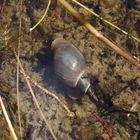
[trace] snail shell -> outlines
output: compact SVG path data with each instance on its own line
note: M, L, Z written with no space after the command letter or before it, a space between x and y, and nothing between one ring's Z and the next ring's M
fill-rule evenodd
M83 56L77 48L73 45L64 39L62 38L57 38L52 42L52 46L51 46L53 50L54 54L54 58L53 60L55 73L63 79L63 82L64 80L66 84L72 87L76 87L79 80L85 72L85 66L86 66L84 57Z

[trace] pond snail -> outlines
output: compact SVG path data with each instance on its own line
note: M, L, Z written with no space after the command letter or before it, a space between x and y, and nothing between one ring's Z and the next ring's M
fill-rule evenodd
M57 75L68 85L71 87L76 87L83 91L85 93L90 92L94 97L94 93L91 89L90 78L89 79L85 70L86 65L84 57L81 53L75 46L64 39L62 38L56 38L52 43L51 47L53 51L54 55L53 56L53 60L54 70Z

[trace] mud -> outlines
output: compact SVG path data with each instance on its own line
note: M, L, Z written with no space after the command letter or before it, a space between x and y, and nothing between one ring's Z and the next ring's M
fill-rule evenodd
M138 105L134 113L129 112L131 114L128 118L128 112L137 100L140 96L140 71L134 66L125 61L120 55L111 50L101 41L94 36L65 9L60 3L53 0L47 15L41 23L33 32L29 33L29 29L40 19L44 12L48 2L41 0L23 0L22 18L20 59L27 74L34 80L55 94L76 114L76 118L69 118L66 111L63 108L54 98L47 95L32 84L33 89L46 118L50 124L58 140L105 140L109 139L102 126L95 116L91 115L92 110L97 111L103 119L102 121L112 132L113 140L138 140L140 133L140 106ZM18 43L18 33L19 19L20 15L19 10L20 3L15 0L13 1L8 1L3 11L0 16L0 57L0 94L5 101L6 106L16 132L17 136L20 137L17 113L16 88L16 59L12 50L13 48L17 49ZM90 73L93 86L99 95L100 99L104 101L104 105L99 106L92 102L87 95L85 95L78 90L69 87L58 78L54 73L52 62L52 52L50 48L51 43L56 36L62 36L80 49L86 60L87 66L87 72ZM125 0L119 1L117 5L112 8L107 9L101 5L98 0L80 0L81 3L90 8L106 19L130 33L140 38L140 4L138 0L131 1L129 0ZM23 139L28 140L51 140L52 138L41 117L38 110L33 101L32 97L25 81L24 76L20 73L20 81L19 85L20 89L20 107L22 122ZM84 16L94 27L117 45L125 49L138 59L140 59L140 47L139 43L130 39L129 38L93 16L81 8L71 2L74 8L78 10L80 14ZM8 140L12 139L8 127L0 109L0 139Z

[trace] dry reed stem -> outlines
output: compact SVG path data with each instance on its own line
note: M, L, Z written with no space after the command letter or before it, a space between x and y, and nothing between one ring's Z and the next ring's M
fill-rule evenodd
M135 111L136 107L139 105L140 101L140 96L138 99L133 105L130 110L131 111ZM127 115L130 116L130 113Z
M28 77L32 83L43 91L47 94L51 96L57 100L63 107L67 112L69 114L66 114L70 117L74 117L75 116L74 112L71 112L67 106L60 100L60 98L53 93L49 91L45 88L40 85L36 82L30 79L29 75Z
M2 109L3 112L6 120L8 124L10 131L14 139L14 140L18 140L16 135L14 129L10 120L7 112L1 97L0 95L0 102Z
M4 0L2 6L0 8L0 15L1 15L6 5L6 0Z
M17 84L16 83L17 89L17 105L18 115L18 119L20 130L20 139L22 140L22 128L20 127L22 127L21 123L21 119L20 106L20 100L19 85L19 62L20 52L21 38L18 38L18 44L17 57L18 57L17 62L17 80L16 78ZM22 11L22 0L20 0L20 9L19 13L20 11L19 24L19 37L21 34L21 29L22 19L21 15Z
M51 96L56 99L62 106L66 110L66 112L69 113L67 114L69 117L72 117L72 118L75 117L75 115L74 112L70 111L70 109L67 107L67 105L62 102L61 99L57 96L56 95L45 88L36 82L36 81L33 80L27 75L24 74L22 71L21 72L23 74L23 76L25 76L27 79L29 79L31 83L32 82L37 87L46 93L45 93L48 94L49 96ZM20 61L20 60L19 60ZM21 63L21 62L20 63Z
M31 28L28 30L31 32L41 23L47 14L48 11L51 3L51 0L49 0L47 7L44 14L43 15L39 21Z
M114 28L121 32L125 35L126 35L130 38L140 43L140 39L130 34L119 27L110 22L99 15L85 6L81 3L76 0L72 0L73 2L79 5L79 6L83 8L87 11L101 20Z
M118 53L128 61L132 64L136 66L136 67L140 69L140 62L132 56L126 51L124 49L120 48L114 44L108 39L105 37L99 32L87 21L70 5L67 1L63 0L59 0L64 7L68 10L69 10L71 14L81 22L89 31L99 39L103 41L107 46L108 44L108 47L112 49Z
M27 77L26 78L26 74L20 61L21 60L17 60L19 61L19 65L21 70L24 75L24 77L30 91L34 101L42 117L45 122L45 123L51 134L54 140L58 140L57 139L50 125L46 119L44 114L41 108L40 107L39 102L38 104L37 98L36 98L30 83ZM15 52L16 59L19 59L16 54Z

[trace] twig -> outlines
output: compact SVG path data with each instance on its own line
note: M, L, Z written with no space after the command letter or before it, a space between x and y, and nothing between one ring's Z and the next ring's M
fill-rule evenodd
M30 91L34 101L42 117L45 122L45 123L51 134L54 140L58 140L57 139L50 125L46 119L44 114L40 107L40 106L36 98L30 83L27 77L26 78L26 74L24 70L20 61L19 59L19 65L21 70L24 75L24 77ZM17 54L16 56L16 52L15 54L15 55L18 60Z
M3 112L6 120L10 129L11 134L12 133L14 140L18 140L16 135L14 129L10 120L7 112L1 97L0 95L0 102L2 109Z
M76 0L72 0L72 1L80 6L90 13L98 18L109 25L116 29L125 35L126 35L130 38L140 43L140 39L130 34L119 27L110 22L99 15L85 6L81 3Z
M6 4L6 0L4 0L2 5L0 9L0 15L1 15L4 9Z
M74 113L70 111L68 107L59 99L59 97L54 94L46 89L46 88L43 87L36 82L30 79L31 82L35 85L42 90L47 94L51 96L57 100L64 108L68 113L67 115L70 117L74 117L76 115ZM29 78L29 77L28 76L28 78Z
M105 133L108 135L109 139L109 140L113 140L112 135L112 134L109 130L103 123L102 119L97 112L93 110L92 113L92 114L102 126Z
M140 69L140 62L131 55L126 51L124 49L120 48L114 44L109 40L105 37L99 32L87 21L70 5L67 1L63 0L59 0L64 7L71 12L71 14L81 22L89 31L99 39L103 41L106 45L118 53L128 61L132 64L136 66L136 67Z
M58 140L57 139L51 127L50 126L50 125L47 121L45 117L43 112L42 111L38 102L36 98L32 88L28 79L25 77L25 79L29 88L33 98L36 105L39 110L42 117L45 122L45 123L49 130L51 134L54 139L54 140ZM24 75L26 75L24 70L20 62L20 67Z
M32 79L27 75L24 74L23 71L19 71L23 74L23 76L30 80L30 82L31 82L36 86L47 94L51 96L57 100L67 112L68 114L67 113L68 116L74 118L72 117L76 117L75 116L74 112L70 111L70 110L67 106L67 105L63 103L61 99L53 93L48 90ZM17 58L16 52L15 54L16 58ZM21 64L20 60L19 61Z
M20 139L22 140L22 131L21 127L22 127L21 123L21 119L20 106L20 101L19 86L19 62L20 52L21 38L18 38L18 45L17 58L18 56L17 63L17 80L16 78L17 82L17 86L16 84L17 88L17 102L18 114L18 118L20 129ZM19 37L21 34L21 29L22 19L21 15L22 11L22 0L20 0L20 10L19 25Z
M140 96L138 99L133 105L130 110L130 111L134 111L140 102ZM130 113L127 115L130 116Z
M72 117L76 117L75 116L74 112L70 111L70 110L67 106L67 105L62 102L58 96L57 96L53 93L48 90L39 84L35 81L31 79L28 75L25 75L22 71L20 72L24 75L23 76L30 80L30 82L31 82L37 87L43 91L50 96L51 96L57 100L67 112L68 114L67 113L68 116L74 118ZM21 62L20 61L20 63L21 63Z
M43 15L39 21L31 28L28 30L31 32L41 23L47 14L48 11L51 3L51 0L49 0L47 7L44 14Z

